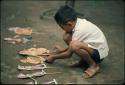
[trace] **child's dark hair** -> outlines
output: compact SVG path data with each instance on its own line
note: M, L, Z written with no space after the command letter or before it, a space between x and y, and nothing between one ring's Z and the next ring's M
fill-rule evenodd
M54 17L56 21L59 25L65 24L69 21L76 21L77 17L76 13L74 9L66 5L65 6L61 6L59 10L57 12Z

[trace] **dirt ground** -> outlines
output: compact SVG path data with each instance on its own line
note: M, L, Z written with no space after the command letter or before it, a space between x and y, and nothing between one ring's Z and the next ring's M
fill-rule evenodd
M58 7L65 4L65 1L41 1L37 0L31 1L11 1L7 0L9 1L1 1L1 54L1 83L4 84L23 84L28 82L32 80L28 79L19 79L15 76L23 71L17 71L17 65L20 64L25 65L27 64L20 63L16 58L18 51L28 48L33 47L34 43L35 45L36 43L37 47L44 47L50 49L55 45L53 44L58 44L62 46L63 47L67 46L66 45L62 39L63 32L56 23L53 18L53 16ZM69 59L60 60L56 61L52 64L46 64L47 66L56 67L55 69L46 69L47 72L54 72L58 71L62 72L61 74L49 75L44 75L46 76L36 78L37 81L38 79L38 83L43 83L41 82L49 81L55 78L59 84L122 84L124 81L124 55L125 57L124 50L124 2L119 0L113 1L97 1L91 0L93 1L76 1L75 5L75 9L80 13L84 13L87 18L92 22L96 24L104 33L107 39L110 50L108 55L101 64L101 72L92 78L88 79L85 79L82 77L83 69L79 68L72 68L68 66L68 63L72 61L78 60L77 56L73 54L73 57ZM9 37L15 35L7 30L10 27L30 27L34 30L33 31L39 32L42 34L32 34L32 41L28 43L23 44L23 43L13 45L8 43L3 40L5 37Z

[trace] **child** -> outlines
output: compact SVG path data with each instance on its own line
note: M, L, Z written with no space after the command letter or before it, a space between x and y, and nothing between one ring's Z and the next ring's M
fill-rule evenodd
M59 54L51 55L46 59L46 62L51 63L52 63L57 59L62 59L70 57L73 53L77 54L80 58L80 61L75 64L76 65L80 65L81 63L83 64L85 62L89 65L87 69L84 71L84 75L82 75L86 78L89 78L96 74L99 70L99 64L108 54L109 49L107 43L107 42L103 33L97 26L90 22L85 19L83 19L77 18L76 12L70 7L65 5L65 6L60 7L60 8L57 12L54 17L57 23L65 32L64 36L63 37L64 40L68 46L67 48L63 49L58 46L56 46L60 53Z

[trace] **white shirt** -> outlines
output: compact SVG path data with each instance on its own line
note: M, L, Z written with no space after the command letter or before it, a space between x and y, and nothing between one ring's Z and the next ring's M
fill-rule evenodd
M109 49L107 43L107 41L103 33L97 26L90 22L85 19L83 19L77 18L76 24L73 30L72 40L79 40L80 41L88 44L88 47L90 47L98 50L100 55L100 59L101 59L107 56L108 54Z

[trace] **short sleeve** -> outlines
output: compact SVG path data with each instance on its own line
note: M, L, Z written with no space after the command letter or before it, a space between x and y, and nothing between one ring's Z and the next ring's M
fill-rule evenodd
M72 40L75 40L84 41L84 40L87 36L87 34L80 31L75 31L72 36Z

